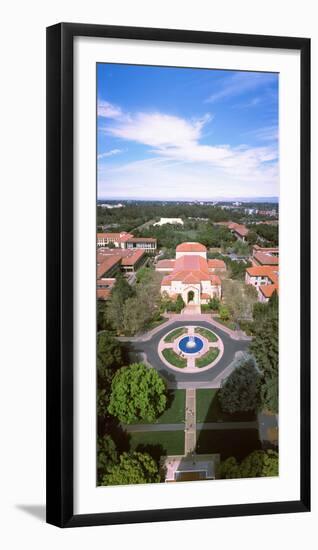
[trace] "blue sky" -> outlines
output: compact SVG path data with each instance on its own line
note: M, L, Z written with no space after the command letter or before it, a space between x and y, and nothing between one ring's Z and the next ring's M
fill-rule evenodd
M107 64L97 64L97 87L98 185L98 198L109 199L207 200L244 197L277 197L279 193L278 162L278 74L265 73Z

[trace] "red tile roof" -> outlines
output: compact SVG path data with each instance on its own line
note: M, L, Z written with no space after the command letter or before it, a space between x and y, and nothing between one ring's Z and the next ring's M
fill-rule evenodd
M156 268L165 269L171 269L173 268L175 264L175 260L173 259L162 259L164 260L159 260L156 265Z
M120 242L124 242L134 237L134 235L126 232L121 232L119 233L97 233L97 239L108 239Z
M121 258L118 256L109 255L101 259L101 262L97 257L97 278L101 277L117 265L119 266L121 262Z
M180 244L176 248L176 252L206 252L207 250L205 246L200 243L194 242L188 242Z
M226 265L224 261L219 259L209 259L208 262L208 268L211 269L226 269Z
M232 223L227 227L237 233L242 237L247 235L249 231L244 225L239 224L235 223Z
M138 249L129 254L123 255L122 260L122 262L121 262L123 266L132 266L136 264L141 258L145 253L145 251L140 249Z
M278 294L278 285L276 284L271 284L269 285L261 285L260 284L259 289L266 298L270 298L274 292L275 290Z
M279 264L279 260L278 256L273 256L269 254L262 252L258 251L260 252L255 252L253 258L257 262L262 265L277 265Z
M251 277L266 277L270 278L275 284L278 280L278 269L272 266L253 266L247 268L246 271Z

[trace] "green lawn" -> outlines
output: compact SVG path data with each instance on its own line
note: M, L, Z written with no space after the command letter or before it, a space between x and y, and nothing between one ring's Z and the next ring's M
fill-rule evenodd
M133 451L137 450L143 452L149 452L156 460L162 455L175 455L173 454L182 455L184 452L184 431L172 431L170 432L134 432L129 434L130 438L130 450Z
M166 360L173 365L179 368L185 368L187 365L187 360L184 358L178 355L170 348L166 348L162 350L162 353Z
M195 330L195 333L199 334L204 337L210 342L216 342L217 340L217 336L211 331L207 329L201 327L197 327Z
M236 325L233 321L229 320L222 320L219 316L215 316L215 320L219 323L223 325L232 330L236 330Z
M210 348L204 355L197 359L196 358L195 364L197 368L201 368L206 366L213 362L217 357L219 354L219 349L217 348Z
M173 390L168 392L167 404L167 408L157 420L152 423L156 424L160 423L165 424L182 423L185 418L185 390ZM140 424L147 424L150 422L140 422Z
M251 411L245 412L238 412L232 414L223 412L220 407L217 395L218 389L198 389L196 392L196 409L197 421L198 423L207 422L232 421L251 421L255 419L255 413Z
M250 453L255 450L261 449L261 444L258 438L258 430L250 429L239 429L235 430L202 430L197 433L197 443L196 452L201 454L218 453L221 455L221 461L231 456L235 456L237 459L241 460Z
M187 329L183 327L181 327L174 330L170 333L164 338L164 342L171 343L178 337L187 332Z

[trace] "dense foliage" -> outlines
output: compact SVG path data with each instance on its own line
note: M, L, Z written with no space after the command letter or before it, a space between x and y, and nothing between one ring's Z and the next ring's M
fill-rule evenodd
M97 446L97 467L98 479L100 483L104 475L108 473L117 462L118 460L118 455L117 451L116 446L112 438L108 435L101 436L103 437L98 437Z
M119 419L121 422L129 424L143 420L149 422L153 422L165 410L167 401L167 393L165 383L155 369L149 368L142 363L134 363L127 367L124 367L118 370L112 381L110 401L108 408L108 412Z
M123 277L119 277L115 285L106 310L106 315L109 322L117 334L133 335L142 330L147 328L150 322L160 317L160 282L161 278L160 274L151 269L143 268L137 279L136 285L132 288Z
M219 477L223 479L243 478L266 477L278 476L279 470L279 466L278 453L272 450L262 451L264 450L258 450L253 452L249 455L239 464L235 457L230 457L219 464L218 471Z
M221 408L224 412L233 413L240 411L255 411L259 405L259 382L260 376L254 365L253 361L249 360L236 368L221 387L218 393L218 397Z
M109 472L104 475L102 479L102 485L123 485L134 484L153 483L160 482L160 477L157 464L151 456L147 453L134 452L132 453L124 453L120 456L119 463L112 466Z
M258 304L254 306L254 323L253 332L254 338L250 345L250 350L256 359L257 364L262 374L260 390L261 400L264 409L268 409L273 412L278 412L278 370L279 348L279 335L278 331L279 327L278 318L278 298L276 292L266 305Z

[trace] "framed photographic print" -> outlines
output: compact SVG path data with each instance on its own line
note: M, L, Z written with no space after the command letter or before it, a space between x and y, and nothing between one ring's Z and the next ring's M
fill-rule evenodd
M63 23L47 28L47 522L64 527L309 511L310 507L310 40L296 38Z

